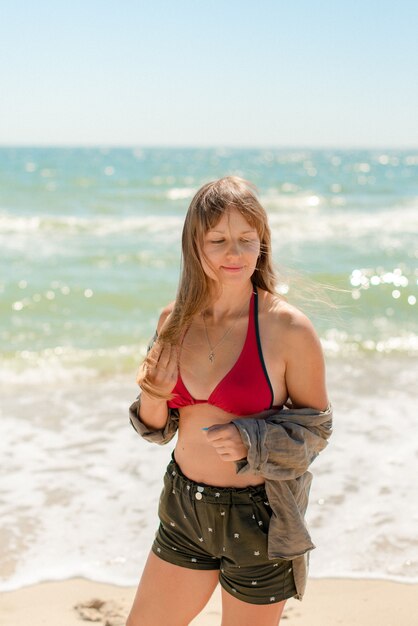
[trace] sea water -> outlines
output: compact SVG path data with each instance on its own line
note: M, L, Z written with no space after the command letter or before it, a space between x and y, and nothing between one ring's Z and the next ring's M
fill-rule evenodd
M136 584L156 528L156 512L162 475L175 442L161 448L141 441L129 424L126 410L139 392L134 379L161 308L175 297L180 267L180 236L185 213L195 191L205 182L231 173L254 181L270 220L279 291L308 314L320 335L326 357L329 395L335 410L335 430L329 446L312 465L314 479L307 519L316 548L311 555L311 576L379 577L407 581L418 581L418 518L416 477L418 473L417 400L417 315L418 151L409 150L371 151L283 149L47 148L1 148L0 153L0 589L10 589L42 580L60 579L78 575L119 584Z

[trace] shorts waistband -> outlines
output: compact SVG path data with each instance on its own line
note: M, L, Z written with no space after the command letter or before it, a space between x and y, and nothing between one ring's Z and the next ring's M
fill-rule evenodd
M255 486L239 487L218 487L194 481L185 476L176 462L172 452L172 459L167 467L167 474L172 482L173 488L189 493L192 498L211 503L224 504L247 504L252 501L267 501L267 497L264 484Z

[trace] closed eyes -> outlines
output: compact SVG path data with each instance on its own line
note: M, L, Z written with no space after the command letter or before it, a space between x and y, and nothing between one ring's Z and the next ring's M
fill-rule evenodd
M254 244L258 243L257 240L245 239L241 239L241 242L244 243L249 243ZM220 244L225 243L225 241L224 239L220 239L218 240L210 240L209 244L210 243L215 244Z

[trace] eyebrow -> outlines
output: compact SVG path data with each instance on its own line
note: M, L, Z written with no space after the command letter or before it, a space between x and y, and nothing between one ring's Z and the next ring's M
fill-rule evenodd
M215 233L215 232L223 234L226 232L224 230L210 229L211 230L207 231L208 233L212 232ZM241 234L244 234L257 232L255 228L252 229L244 231L241 231Z

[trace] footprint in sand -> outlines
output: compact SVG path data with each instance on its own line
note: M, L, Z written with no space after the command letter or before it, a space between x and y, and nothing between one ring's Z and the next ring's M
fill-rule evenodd
M102 626L125 626L125 617L120 606L111 601L105 601L98 599L93 599L88 601L79 603L74 606L80 618L85 621L96 622L101 623Z

